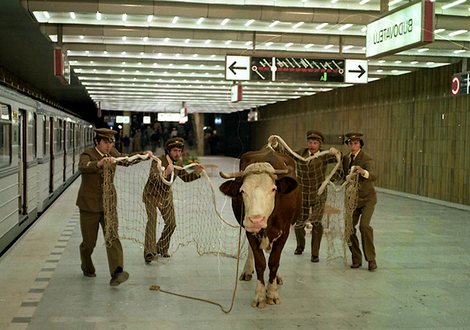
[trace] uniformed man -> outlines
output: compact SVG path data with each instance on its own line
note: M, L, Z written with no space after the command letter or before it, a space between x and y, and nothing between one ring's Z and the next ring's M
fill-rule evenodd
M82 241L79 248L81 261L81 268L85 277L96 277L95 268L91 257L96 244L99 227L100 224L105 233L106 220L104 216L103 193L103 167L106 162L113 162L115 157L127 156L114 149L116 131L106 128L95 129L96 134L94 139L95 147L87 149L80 155L79 166L78 166L81 173L81 185L79 189L76 205L80 208L80 224L82 236ZM106 249L109 268L111 275L110 286L117 286L124 282L128 279L129 275L124 269L123 258L123 252L120 240L117 238L106 244ZM152 151L147 151L148 156L152 156ZM114 164L112 175L114 178Z
M359 241L356 235L356 228L359 223L361 237L362 247L366 261L368 261L368 269L371 271L377 269L376 257L373 236L373 229L370 224L371 220L377 201L377 197L373 182L377 179L373 169L373 159L362 150L364 143L362 138L363 134L355 132L345 134L345 143L348 147L350 152L344 156L342 161L344 176L350 173L357 173L359 176L358 200L356 209L353 212L353 232L350 237L351 246L349 247L352 254L352 263L351 268L360 268L362 265L362 256Z
M158 254L165 258L170 257L168 251L170 243L170 239L176 227L176 222L171 187L163 182L160 176L158 168L158 162L154 159L151 166L148 180L144 188L143 196L143 200L145 204L148 218L145 232L144 259L146 263L150 263ZM159 157L161 165L164 169L163 175L166 180L170 180L171 174L174 170L174 177L178 176L185 182L189 182L200 178L200 174L205 167L201 165L197 165L194 170L190 173L184 170L175 169L174 164L183 168L182 155L184 144L184 140L178 137L168 139L165 145L165 153ZM165 224L160 238L156 244L157 209L160 210L163 220Z

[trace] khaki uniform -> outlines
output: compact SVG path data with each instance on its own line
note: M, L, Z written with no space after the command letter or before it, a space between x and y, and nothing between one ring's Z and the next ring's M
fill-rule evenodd
M176 223L172 192L171 187L165 184L161 179L157 168L158 162L153 160L151 166L148 180L144 188L143 195L143 201L145 204L148 218L145 232L144 257L150 254L167 254L171 237L176 227ZM174 169L174 175L179 177L185 182L189 182L200 178L200 175L195 173L188 173L187 171ZM160 210L165 225L160 238L156 244L157 209ZM169 165L166 154L159 157L164 168ZM182 167L183 165L181 161L174 161L173 164Z
M356 165L361 167L369 172L369 177L367 178L359 175L358 203L356 208L353 213L353 223L354 231L350 238L351 243L350 250L352 254L352 258L353 264L362 264L362 256L361 251L356 233L356 227L359 223L359 228L361 235L361 239L362 247L366 261L375 261L376 256L373 238L373 229L370 225L371 220L377 201L377 197L373 182L376 180L376 175L373 168L373 162L372 158L361 150L355 157L351 165L350 162L350 154L345 155L342 160L344 175L349 174L350 167Z
M91 273L95 273L95 268L92 261L91 256L96 245L97 237L100 223L104 235L106 223L104 216L103 197L103 168L98 168L97 163L104 157L98 152L96 148L89 148L81 154L78 167L81 173L81 182L76 203L80 210L80 224L83 241L80 245L81 268L84 272ZM123 269L123 253L121 243L119 239L115 239L110 246L106 245L106 249L108 260L109 270L112 275L118 269ZM116 157L122 156L116 149L112 149L109 156ZM112 167L112 176L114 179L115 168L115 164Z
M328 163L332 163L336 162L336 156L328 154L311 160L307 162L295 159L296 163L297 177L301 185L302 193L302 208L300 216L294 225L298 248L303 250L305 246L305 226L309 220L313 226L312 232L311 251L312 256L318 256L323 233L322 220L327 194L326 190L320 195L317 194L318 190L325 179L327 167ZM296 152L304 158L310 157L309 148L304 148Z

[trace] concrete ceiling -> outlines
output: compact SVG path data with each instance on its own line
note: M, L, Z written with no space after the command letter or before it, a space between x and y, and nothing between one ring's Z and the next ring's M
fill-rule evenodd
M90 0L80 1L58 0L24 0L20 6L18 0L2 0L0 5L2 49L0 53L1 65L21 78L47 93L66 107L84 112L93 112L96 103L104 110L158 112L178 112L184 103L189 112L226 113L252 108L352 85L333 81L283 82L243 81L243 102L230 103L230 88L234 81L225 80L225 55L245 56L343 60L348 59L365 59L365 26L381 16L381 10L392 10L410 2L403 0L336 0L230 0L159 1L143 0ZM438 0L434 2L435 11L434 42L429 44L380 58L368 59L368 80L372 81L392 75L406 74L414 70L432 68L458 62L470 56L470 1ZM58 45L67 55L72 71L71 86L61 84L52 74L53 66L52 48Z

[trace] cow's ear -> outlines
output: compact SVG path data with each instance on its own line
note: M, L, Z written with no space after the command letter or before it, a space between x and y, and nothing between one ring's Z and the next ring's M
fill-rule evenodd
M291 177L286 176L282 178L277 180L276 181L277 191L281 193L286 194L291 192L298 187L298 183L296 179Z
M241 192L239 192L242 182L241 182L237 180L231 180L225 182L220 185L219 190L224 194L230 197L236 197Z

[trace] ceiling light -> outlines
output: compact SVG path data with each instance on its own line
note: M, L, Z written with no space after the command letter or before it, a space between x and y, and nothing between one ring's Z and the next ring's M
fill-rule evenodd
M467 51L463 49L459 49L461 50L454 50L453 53L457 54L462 53Z
M44 14L47 19L50 19L50 15L49 12L45 11Z
M312 47L315 45L313 44L307 44L303 47L307 49Z
M274 43L272 42L266 42L265 46L266 45L268 47L269 47Z
M230 20L229 18L226 18L219 24L223 26L227 24Z
M329 49L334 47L334 45L333 44L329 44L329 45L324 46L324 49Z
M148 37L146 36L147 37L143 37L143 41L146 42L148 41Z
M378 63L382 64L386 62L385 60L379 60Z
M211 41L210 39L209 39L208 38L205 42L206 45L212 42Z
M252 41L248 41L244 44L247 46L251 45L252 43Z
M200 17L197 21L196 24L198 25L202 24L203 20L204 22L204 17Z
M399 64L403 62L401 60L397 60L393 62L396 64Z
M178 21L179 17L177 16L175 16L172 21L172 24L174 24Z
M458 30L453 32L452 32L448 34L451 37L462 34L468 32L467 30Z
M445 31L446 30L442 28L440 29L436 29L434 32L434 34L437 34Z
M70 15L71 19L76 19L76 14L74 12L70 12Z
M164 40L165 43L169 42L169 38L167 36Z
M361 28L361 32L365 33L367 30L367 26L363 26L365 27Z
M84 39L84 36L82 35L79 36L80 39Z
M153 21L154 17L153 15L148 15L147 18L147 22L149 22L149 23Z
M410 64L414 65L420 63L417 61L414 61L410 62Z
M185 39L184 43L185 41L185 44L188 44L190 41L190 39Z
M125 13L123 14L122 15L122 20L123 22L127 21L127 14Z
M352 26L354 25L349 23L347 24L345 24L338 28L339 31L343 31L351 27Z
M227 45L229 45L232 41L233 40L228 40L224 43Z
M363 5L369 2L371 0L362 0L358 3L361 5Z
M431 61L430 62L426 62L426 65L434 65L435 63Z
M467 1L465 0L458 0L444 5L440 8L444 10L445 10L463 3Z
M251 19L247 21L244 25L247 27L251 25L253 23L254 23L255 20L253 19Z
M122 41L126 41L127 37L125 36L123 36L122 39Z
M294 26L293 24L293 29L296 29L304 24L304 22L300 22L296 23Z
M96 13L96 18L99 22L102 18L102 15L98 10Z
M327 26L329 24L327 23L321 23L323 24L319 24L316 28L316 30L320 30Z
M280 22L277 20L274 21L268 26L272 28L273 27L275 26Z
M287 48L291 47L293 44L292 42L288 42L290 43L286 43L285 46Z
M417 51L421 53L424 52L428 51L430 49L428 48L421 48L417 50Z
M331 0L332 5L333 4L338 2L338 0Z
M349 45L345 46L341 49L343 49L343 51L348 50L354 47L353 45Z

